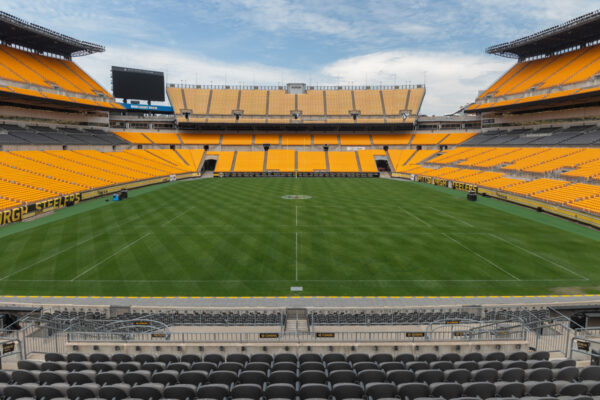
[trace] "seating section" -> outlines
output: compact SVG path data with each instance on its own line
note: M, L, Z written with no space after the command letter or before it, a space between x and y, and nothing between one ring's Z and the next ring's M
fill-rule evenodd
M262 172L264 169L265 152L259 151L255 152L249 151L236 151L236 158L234 168L234 172Z
M298 172L310 172L327 171L326 156L325 152L321 151L297 151L298 168Z
M112 185L163 176L197 171L202 157L197 150L188 150L187 159L181 157L175 152L169 149L158 150L128 150L121 152L103 153L93 150L18 151L0 152L0 206L6 208Z
M72 103L76 103L112 109L122 109L120 105L114 102L111 95L73 62L69 60L60 59L32 53L1 44L0 49L0 77L8 82L8 86L1 89L5 93L11 93L29 96L38 97ZM67 95L54 92L56 90L67 93ZM20 85L29 85L29 88L24 88Z
M353 352L348 354L336 353L277 353L228 353L147 354L105 353L46 353L43 360L20 360L15 371L2 370L1 375L3 396L8 399L29 398L68 398L72 400L92 398L111 399L138 398L146 400L173 399L181 400L204 399L285 399L292 400L325 399L345 400L354 399L388 399L415 400L419 398L468 399L511 398L556 398L571 400L596 397L600 394L600 366L577 367L574 359L549 359L549 353L542 351L528 353L523 351L508 353L498 351L491 353L402 353L394 354L381 352L372 354Z
M354 122L379 124L390 123L413 123L419 111L424 95L424 88L400 89L313 89L309 88L304 94L288 94L285 89L258 88L252 89L234 89L184 88L169 86L166 92L179 122L237 123L356 123ZM351 116L352 111L358 115L356 122ZM234 112L242 116L238 120L234 116Z
M333 145L340 144L346 146L404 146L411 145L433 146L446 143L452 145L459 144L474 136L474 133L425 134L342 134L338 135L328 134L315 134L311 135L299 133L279 134L266 134L258 133L253 135L240 133L223 134L219 133L196 133L136 132L114 131L117 136L133 144L148 144L223 145L240 146L256 144L267 144L289 146L304 146L328 144ZM0 144L2 144L2 135L0 135ZM11 138L19 133L12 133ZM13 139L18 141L21 137Z
M266 152L267 162L267 171L291 172L295 171L296 160L295 158L297 153L293 150L271 150Z
M347 152L330 151L328 154L329 164L329 168L330 172L359 172L356 156L356 152Z
M600 45L596 44L592 46L545 58L518 63L479 96L476 104L470 106L470 110L480 110L494 106L517 104L569 96L590 91L589 89L575 88L549 93L546 89L550 89L559 86L582 83L594 77L600 70ZM521 97L508 100L492 101L496 98L515 95L523 95ZM541 93L537 90L546 90Z

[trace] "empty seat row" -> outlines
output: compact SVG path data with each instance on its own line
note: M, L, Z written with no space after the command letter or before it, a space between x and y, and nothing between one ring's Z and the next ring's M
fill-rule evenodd
M71 353L67 355L56 353L48 353L44 356L46 361L89 361L93 362L102 361L113 361L117 362L136 361L143 363L159 361L166 363L182 361L192 363L202 361L212 362L218 364L225 361L229 361L241 363L254 362L264 362L268 363L287 362L300 363L309 362L322 362L326 363L347 361L353 363L372 361L378 363L397 361L406 363L413 361L424 361L430 363L436 361L448 361L452 362L463 361L516 361L539 360L549 360L549 353L545 351L534 352L529 354L523 351L519 351L508 354L501 352L495 352L484 354L477 352L473 352L462 355L455 353L446 353L439 355L432 353L424 353L416 356L409 353L403 353L395 355L388 353L380 353L372 355L361 353L353 353L346 355L339 353L330 353L323 355L312 353L304 353L299 355L284 353L273 355L266 353L260 353L251 355L243 354L230 354L225 357L219 354L189 354L179 355L164 353L158 355L146 354L138 354L133 356L121 353L110 355L102 353L96 353L88 355L81 353Z
M320 384L306 384L297 389L286 383L269 386L265 389L255 384L241 384L230 386L223 384L212 384L200 386L185 384L166 386L159 383L149 383L133 386L126 384L100 385L91 383L71 386L65 384L39 385L31 383L20 385L0 384L0 393L5 400L13 400L27 398L48 399L67 398L73 400L100 398L110 400L120 400L130 398L149 400L156 400L164 398L182 400L190 400L196 398L222 400L226 398L237 399L296 399L331 399L340 400L367 398L373 400L396 398L403 400L413 400L427 398L447 399L461 399L521 398L525 397L544 398L555 396L565 400L578 398L582 400L581 396L600 396L600 383L591 381L586 383L550 382L501 382L493 384L488 382L452 383L435 383L428 385L424 383L408 383L396 385L389 383L372 383L365 386L352 383L342 383L331 386Z
M111 384L124 382L132 385L153 382L168 385L183 383L203 384L207 382L231 384L236 382L261 384L286 383L292 384L323 383L361 382L365 384L376 382L389 382L397 384L413 382L433 383L438 382L493 382L500 381L515 382L538 381L564 381L573 382L595 380L600 381L600 367L594 366L579 368L571 366L558 369L539 368L531 369L512 368L500 370L489 368L470 371L466 369L451 369L446 371L431 369L415 371L405 370L393 370L386 372L376 369L366 369L357 373L353 370L338 370L329 372L313 370L298 372L284 370L271 372L256 370L234 371L228 370L216 370L209 372L202 370L181 371L173 370L138 370L125 372L121 370L98 371L87 369L70 372L64 370L46 371L30 370L0 371L0 383L39 383L43 384L62 383L75 384L88 383Z

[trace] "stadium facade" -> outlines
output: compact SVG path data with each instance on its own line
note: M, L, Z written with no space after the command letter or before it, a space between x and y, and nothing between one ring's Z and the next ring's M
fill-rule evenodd
M167 84L166 90L172 110L120 103L71 59L104 50L102 46L80 41L3 13L0 17L0 206L3 225L22 223L92 199L146 186L190 178L261 177L385 177L410 180L496 198L557 215L591 227L600 227L600 110L598 105L600 61L597 11L540 33L487 49L490 53L517 58L518 62L458 115L435 118L419 116L426 86L322 87L293 83L283 86L216 86ZM17 371L2 374L0 387L5 398L242 398L378 398L457 397L598 396L599 367L582 367L598 346L596 322L598 298L594 295L486 296L457 297L445 296L328 298L299 296L230 298L200 297L169 298L13 295L1 297L4 316L3 359Z

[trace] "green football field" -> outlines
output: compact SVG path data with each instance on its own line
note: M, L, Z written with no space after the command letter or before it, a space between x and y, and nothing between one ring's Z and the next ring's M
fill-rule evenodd
M0 228L0 294L33 295L188 296L353 295L363 296L568 294L600 292L600 233L590 228L498 200L479 197L478 202L467 202L465 193L427 184L381 179L333 178L233 178L192 180L159 185L130 192L129 200L118 202L96 199L56 212L48 217ZM284 199L285 195L304 195L310 199ZM303 286L303 292L291 293L290 286Z

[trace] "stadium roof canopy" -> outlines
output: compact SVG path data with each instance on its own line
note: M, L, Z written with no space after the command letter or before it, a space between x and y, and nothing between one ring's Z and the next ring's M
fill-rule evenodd
M66 58L70 58L74 56L81 56L99 52L104 52L105 48L103 46L79 40L73 38L34 24L28 22L4 12L0 12L0 40L5 44L15 45L43 53L49 53L62 56Z
M600 10L596 10L561 24L513 41L492 46L486 49L487 53L513 58L524 59L541 55L547 55L555 53L559 51L582 46L600 39Z

